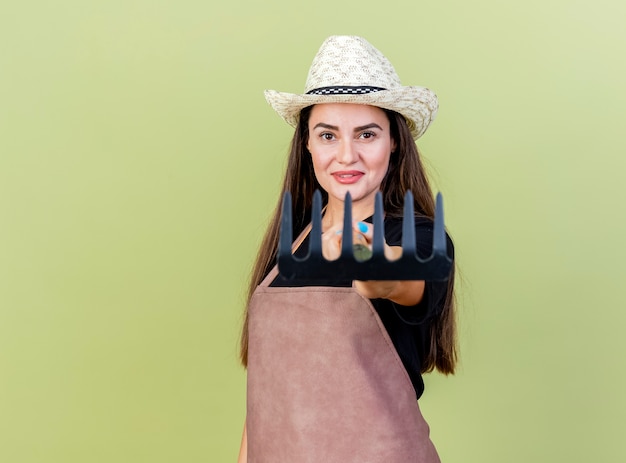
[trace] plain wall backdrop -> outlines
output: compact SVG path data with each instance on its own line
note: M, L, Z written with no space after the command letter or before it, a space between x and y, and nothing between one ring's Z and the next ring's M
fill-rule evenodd
M439 117L419 143L437 191L444 193L447 224L456 244L461 280L458 287L461 357L459 373L452 377L429 374L421 404L443 462L620 462L626 460L623 439L626 405L624 278L626 267L624 200L626 93L626 3L612 0L451 1L429 2L226 2L121 0L95 2L26 0L0 6L0 461L13 463L60 462L235 462L245 413L245 373L237 364L237 341L247 279L264 227L276 202L291 130L263 100L264 88L301 93L312 58L328 34L362 34L392 61L404 84L431 87L440 97Z

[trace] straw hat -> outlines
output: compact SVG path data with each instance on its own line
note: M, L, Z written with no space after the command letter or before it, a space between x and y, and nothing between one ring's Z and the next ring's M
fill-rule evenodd
M301 109L316 104L337 102L365 104L395 111L403 115L407 121L414 139L420 138L437 115L438 103L436 95L427 88L415 86L402 86L395 70L387 58L363 38L354 36L330 36L321 46L311 65L305 86L304 94L296 94L265 90L265 98L275 111L289 124L296 127Z

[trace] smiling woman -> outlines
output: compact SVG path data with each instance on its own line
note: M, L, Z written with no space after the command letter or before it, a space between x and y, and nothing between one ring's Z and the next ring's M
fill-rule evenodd
M242 363L248 367L247 415L239 462L433 462L440 461L417 403L424 390L422 374L436 369L446 374L454 373L456 358L456 337L453 298L454 270L445 281L402 280L345 281L328 274L323 280L285 279L275 267L280 210L278 205L259 251L250 286L241 342ZM322 252L329 261L339 256L341 251L345 195L351 195L354 242L371 249L373 237L372 217L377 192L383 192L385 255L391 260L401 255L403 201L407 190L413 191L418 256L428 258L432 246L434 201L415 142L426 130L438 111L436 95L424 87L403 87L390 63L381 53L361 37L333 36L325 41L314 60L309 73L306 96L266 91L266 99L285 120L295 126L282 192L290 192L294 205L294 232L301 235L293 245L296 256L308 254L308 221L311 214L313 191L321 190L325 208L322 220ZM452 242L448 239L449 254L452 259Z
M391 136L389 119L383 110L377 107L353 104L330 103L314 105L309 119L310 135L306 146L311 155L316 178L322 188L328 195L327 211L343 210L343 203L346 193L350 192L353 202L353 217L360 221L371 215L375 196L388 169L390 153L395 149L395 142Z

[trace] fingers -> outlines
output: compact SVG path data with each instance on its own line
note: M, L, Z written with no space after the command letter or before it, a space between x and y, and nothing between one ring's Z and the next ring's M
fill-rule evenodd
M366 222L354 222L353 226L354 234L354 244L363 244L371 250L372 248L374 225ZM402 253L402 248L397 246L391 247L385 242L384 245L384 253L387 259L391 261L395 260L401 257Z
M360 243L369 246L371 245L373 238L373 227L371 224L364 222L353 222L354 237L355 243Z
M341 254L341 248L343 239L343 230L338 228L332 228L322 234L322 246L323 256L328 260L336 260ZM353 222L353 245L360 245L368 250L371 251L373 238L373 225L365 222ZM367 260L364 256L361 260ZM371 252L366 254L371 256Z
M360 262L368 260L372 257L372 246L373 232L368 224L364 222L353 222L353 254L355 259Z
M342 234L341 230L335 229L330 229L322 234L322 253L325 259L330 260L334 260L339 257L341 252Z

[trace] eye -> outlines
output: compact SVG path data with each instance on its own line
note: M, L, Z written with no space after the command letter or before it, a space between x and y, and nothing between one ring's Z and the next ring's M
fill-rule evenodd
M376 135L374 132L368 131L360 134L360 137L364 139L370 139L375 137Z
M323 132L319 135L320 137L320 138L324 140L329 141L334 139L334 135L332 133L328 132Z

